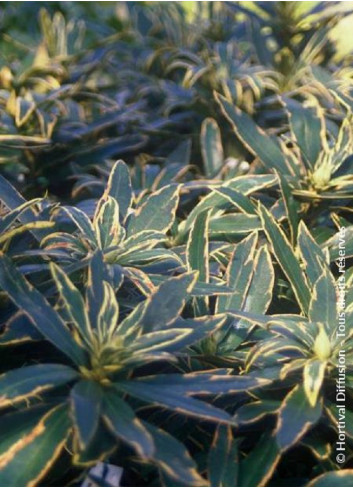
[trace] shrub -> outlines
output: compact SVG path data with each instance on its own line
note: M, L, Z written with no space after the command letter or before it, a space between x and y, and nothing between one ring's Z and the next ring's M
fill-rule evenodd
M47 10L21 3L3 6L3 60L0 69L0 142L3 146L0 182L0 432L0 486L80 485L88 474L99 485L112 485L108 477L97 478L89 471L100 462L122 467L124 486L350 486L353 480L352 383L353 239L352 210L352 73L349 59L341 59L329 31L350 8L319 3L304 14L301 2L260 2L251 6L236 2L201 2L193 15L179 4L133 2L98 6L83 2L52 2ZM346 418L344 459L337 459L336 442L342 439L342 417ZM337 411L337 384L345 380L344 410ZM21 12L40 24L25 23Z

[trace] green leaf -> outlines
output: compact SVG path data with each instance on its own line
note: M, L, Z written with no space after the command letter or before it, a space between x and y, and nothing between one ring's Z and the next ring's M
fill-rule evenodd
M44 229L52 227L56 224L51 221L38 220L31 223L31 222L18 226L3 233L0 237L0 244L5 243L13 238L18 235L30 230L39 229Z
M325 137L325 127L322 127L322 118L318 116L318 108L315 113L311 110L302 106L291 104L289 111L289 117L290 127L296 141L302 153L303 160L307 167L313 169L321 151L323 146L322 141Z
M203 282L207 283L209 280L209 265L208 242L208 231L209 211L205 211L199 215L190 231L186 249L186 262L190 271L199 271L198 279Z
M140 323L145 311L149 301L143 301L138 304L130 313L126 318L117 325L116 332L121 336L130 336L135 337L137 331L140 331Z
M291 241L294 246L297 239L299 219L298 217L300 209L300 205L295 199L291 188L286 177L280 174L278 174L282 196L285 207L289 225L291 236Z
M238 318L244 319L250 322L255 325L257 325L266 326L269 321L271 320L271 316L268 315L251 313L252 312L240 311L232 310L231 309L230 314Z
M139 336L130 346L131 350L138 354L156 351L171 352L178 352L191 345L201 340L222 326L225 320L224 316L218 315L218 316L190 319L180 319L172 323L169 328L164 330L146 334Z
M332 262L339 259L341 256L342 243L344 240L345 250L345 257L347 258L353 256L353 226L348 226L350 227L345 228L344 234L340 231L338 232L322 245L326 248L327 246L329 250L330 260Z
M33 200L23 202L23 203L0 218L0 236L13 224L18 220L25 211L41 201L42 199L38 198Z
M208 461L208 472L211 486L216 487L237 487L238 469L238 440L234 439L231 428L226 426L219 426L217 430L211 447L209 452Z
M324 378L326 367L326 363L320 360L314 359L310 359L305 365L303 372L303 384L304 390L310 405L314 407L316 405L321 388Z
M225 210L232 208L232 204L226 196L222 195L211 188L211 192L206 196L192 209L187 218L180 226L180 230L181 236L188 232L194 221L199 214L207 209L211 209L215 212L220 209ZM249 195L262 189L273 186L277 181L277 176L273 175L248 175L237 177L228 181L222 185L223 190L226 187L245 195ZM231 227L227 230L230 231Z
M14 403L34 397L45 391L68 383L74 380L78 377L78 372L69 367L58 364L39 364L8 371L0 376L0 407L6 407Z
M242 306L242 311L258 314L265 314L271 302L275 276L270 254L266 246L262 246L256 253L253 266L253 273L249 287L247 291L245 300ZM237 324L239 328L250 324L245 321L241 321Z
M104 251L107 247L118 245L123 238L125 232L120 224L119 217L119 206L117 201L109 195L106 199L103 198L99 201L94 219L94 225L95 231L100 248Z
M304 356L305 352L301 343L295 339L282 338L278 337L273 337L275 338L256 343L256 345L249 353L246 362L247 370L254 362L257 366L262 367L267 364L273 365L277 362L287 358L288 355L300 356L298 357Z
M353 469L340 469L342 470L327 472L319 476L309 482L308 487L352 487L353 481Z
M180 259L171 249L158 248L153 249L128 251L117 256L116 261L119 265L124 266L137 266L137 264L151 263L164 261L175 264L175 267L183 265Z
M150 195L146 201L136 210L134 215L131 215L128 222L127 233L128 237L145 230L151 230L166 233L173 224L177 207L179 202L179 193L180 185L172 185L166 186Z
M313 322L320 322L324 324L327 333L330 337L337 325L337 307L336 288L334 280L330 271L325 267L322 274L317 281L314 286L309 309L309 319Z
M198 280L199 280L205 283L209 283L209 244L208 233L210 211L209 210L200 214L196 219L193 226L190 231L186 249L186 261L189 271L198 271ZM208 311L208 299L203 297L194 299L193 300L194 311L196 316L206 315Z
M279 315L270 317L267 323L268 328L272 331L281 335L289 339L294 338L303 344L303 350L307 349L311 350L314 342L317 329L316 325L308 322L304 317L300 316L294 317L290 315Z
M116 436L132 447L141 457L151 457L155 449L153 439L141 422L136 416L134 412L126 402L121 398L119 394L112 389L104 391L104 402L102 414L105 422L110 431Z
M27 205L29 204L15 188L0 174L0 199L5 205L9 210L15 212L20 209L19 217L19 221L24 224L38 220L38 216L36 212L29 206L28 208ZM46 234L46 231L42 232L39 228L39 230L33 230L31 231L33 235L37 240L41 240ZM26 209L23 212L23 206L27 207ZM29 202L34 203L34 200ZM4 217L5 221L7 216Z
M189 294L196 280L197 276L194 272L183 274L177 277L168 279L160 285L156 292L148 299L145 311L140 323L145 332L155 331L164 328L181 314Z
M205 283L197 281L190 292L191 297L218 295L224 295L228 294L232 292L231 288L225 285L223 285L223 281L220 281L220 283ZM152 283L156 286L160 286L166 279L165 275L152 275L151 278Z
M305 266L305 272L308 278L309 284L313 286L321 275L323 270L324 264L326 263L326 259L324 254L320 246L316 242L310 233L303 221L299 222L298 235L298 245L301 258Z
M55 282L58 291L63 301L66 310L71 320L75 325L78 331L83 335L88 335L90 331L90 327L88 315L83 298L81 294L71 281L64 271L52 262L50 265L51 272Z
M110 173L108 181L103 197L105 199L109 196L113 198L118 202L118 206L120 213L121 218L124 220L126 216L132 200L132 189L129 171L128 167L122 160L118 160L114 165Z
M85 380L81 380L80 382L76 383L70 393L70 397L72 409L74 425L77 431L79 444L82 449L85 449L90 443L94 437L97 431L100 417L102 400L102 391L100 385L96 382Z
M153 247L158 243L161 243L167 239L164 233L157 232L155 231L145 230L131 236L123 242L122 246L129 251L141 249L149 249Z
M278 419L276 430L276 438L281 451L283 451L296 444L315 423L320 419L322 411L322 403L320 402L316 403L314 407L310 404L302 386L297 385L289 393L284 400L279 410Z
M183 387L176 389L170 390L172 379L168 379L169 375L166 375L167 379L163 378L161 382L156 385L151 382L137 381L122 381L114 384L119 391L149 403L160 405L182 414L193 416L210 421L231 423L231 417L228 413L205 402L189 397ZM196 385L194 389L198 389Z
M74 341L71 334L58 314L40 293L30 285L6 256L0 254L0 285L3 290L6 291L15 304L31 319L34 325L43 336L75 362L81 365L85 363L86 358L84 353Z
M10 318L7 322L4 332L0 336L0 345L13 345L18 344L23 342L36 341L43 340L43 336L39 332L33 325L32 323L26 315L22 313L17 313Z
M147 376L134 381L134 385L149 386L151 387L166 388L169 382L173 384L173 392L182 395L199 395L226 394L237 393L255 389L267 385L269 381L258 376L240 375L231 375L219 374L216 370L209 372L197 372L189 374L161 374L153 376Z
M38 429L38 423L49 408L46 406L34 407L8 413L0 418L0 431L2 435L0 441L0 469L8 463L16 454L23 447L41 433L41 429Z
M270 400L265 399L245 404L238 409L237 410L234 419L235 423L240 426L246 425L250 424L255 423L261 420L266 416L270 414L275 414L280 406L280 401Z
M0 479L3 486L15 487L32 486L36 487L38 482L40 482L52 467L64 447L71 428L71 422L66 405L60 405L47 413L40 421L35 429L38 432L29 443L25 444L16 454L16 456L0 469Z
M99 311L97 319L97 326L98 334L108 343L113 339L116 329L119 317L119 306L115 294L113 287L108 283L104 281L102 285L103 285L103 299Z
M260 128L255 124L250 116L243 112L232 104L223 96L216 94L216 99L220 107L223 114L231 124L234 131L245 146L253 155L261 160L268 170L276 169L280 173L285 175L290 173L286 160L282 153L280 146L272 139Z
M111 434L103 423L101 420L91 442L84 450L79 450L80 447L74 446L75 451L73 455L73 464L81 466L87 466L91 467L101 461L107 460L108 456L114 451L116 450L117 444L116 437ZM74 444L78 440L74 439Z
M262 227L261 222L258 216L246 214L226 214L222 216L211 218L209 225L209 233L211 238L216 239L220 236L232 242L232 238L241 235L246 235L253 231L260 230Z
M202 486L206 485L206 481L198 474L196 465L194 461L183 444L166 432L142 420L142 425L146 428L153 438L155 449L151 459L165 474L174 479L181 482L186 486Z
M201 149L205 172L206 177L213 178L222 168L224 161L223 149L222 144L220 131L216 121L211 118L207 118L202 122L200 137Z
M107 271L101 251L97 250L91 258L88 270L88 276L86 294L86 304L89 304L88 311L89 321L92 329L98 329L99 317L104 299L104 282L107 281Z
M250 215L256 214L256 207L248 197L242 193L235 190L225 186L213 189L215 192L221 195L233 205L238 209L243 212Z
M219 313L234 309L236 310L241 308L245 300L246 295L250 282L253 271L254 264L253 259L258 238L257 233L252 233L237 245L227 267L226 276L226 285L232 288L233 293L226 296L220 296L217 300L217 312Z
M280 451L276 439L272 436L265 432L261 437L260 440L255 447L244 460L241 461L240 466L238 487L264 487L271 478L277 466L280 459Z
M132 351L139 355L156 351L179 351L180 347L189 345L188 338L192 331L190 328L176 328L170 327L168 329L145 334L137 338L134 342L129 345Z
M265 207L260 204L259 207L259 213L263 224L263 228L268 240L271 245L273 252L283 271L292 285L293 291L304 313L307 313L309 309L310 293L306 280L299 263L291 246L283 231L273 217Z
M81 232L85 240L89 241L92 246L95 247L98 245L96 236L94 228L89 218L84 212L77 208L70 206L66 206L61 208L65 211Z

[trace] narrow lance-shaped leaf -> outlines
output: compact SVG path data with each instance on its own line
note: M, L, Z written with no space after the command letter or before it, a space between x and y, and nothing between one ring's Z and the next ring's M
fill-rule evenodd
M89 445L97 431L100 418L102 399L102 393L100 385L96 382L86 380L82 380L73 387L70 393L70 397L74 422L74 426L76 427L80 446L83 449Z
M218 238L219 236L227 238L228 236L232 238L234 236L243 236L255 231L261 230L262 227L260 219L258 216L236 213L238 214L227 214L210 219L209 228L210 237L214 238Z
M135 214L130 216L127 229L128 237L145 230L152 230L166 233L173 224L175 218L175 214L179 201L179 185L173 185L166 186L150 195L146 201L135 211Z
M119 305L116 298L115 293L113 288L108 282L104 281L103 284L104 293L103 294L103 301L99 312L97 326L99 331L106 334L106 341L113 337L118 322L119 314Z
M0 336L0 345L12 345L22 343L20 342L38 341L43 339L43 337L26 315L22 313L17 313L10 318L7 322L4 332Z
M37 199L33 199L27 202L26 201L0 218L0 235L6 231L15 221L19 219L24 212L28 209L41 201L38 197ZM28 222L31 222L31 218L29 218ZM6 205L6 200L5 203Z
M122 160L118 160L114 165L110 173L107 185L104 193L102 198L107 198L107 196L111 196L113 198L118 202L119 206L120 216L125 219L128 210L131 204L132 198L132 189L129 171L128 167Z
M71 427L71 422L66 405L60 405L52 410L40 420L38 427L41 433L36 436L18 452L14 458L0 470L0 479L3 486L15 487L36 486L41 481L51 468L63 449L69 434Z
M245 213L251 215L256 214L256 207L248 197L242 193L235 190L231 188L224 186L217 188L213 191L219 194L235 206L236 209L239 209Z
M64 271L55 264L51 262L50 267L56 286L64 304L64 306L70 318L83 337L87 336L89 339L90 329L89 320L83 297Z
M207 118L202 122L200 137L201 145L201 149L205 171L206 176L212 178L220 171L224 162L223 148L222 144L220 131L216 121L211 118Z
M14 211L19 208L23 209L22 205L23 206L27 206L27 202L21 194L0 174L0 199L5 205L9 209ZM19 219L22 224L24 224L38 220L38 216L36 212L30 206L24 210L20 212ZM46 231L37 230L33 230L32 233L37 240L41 240L46 234Z
M194 461L183 444L166 432L142 420L142 424L151 435L153 439L155 450L153 454L150 458L165 474L177 481L181 482L187 486L203 486L207 482L198 474L196 465Z
M113 436L107 429L106 430L102 420L90 444L84 449L80 451L76 438L74 438L74 452L72 461L76 465L90 467L97 464L99 462L104 462L108 458L110 454L116 450L117 443L116 436Z
M197 274L195 272L183 274L178 277L168 279L160 285L158 289L149 299L143 316L140 321L140 323L145 332L154 331L166 327L169 323L180 315L190 292L197 278Z
M309 402L311 406L315 406L317 402L323 381L326 368L326 362L319 359L314 358L306 362L303 372L303 378L304 382L303 384L305 393Z
M330 337L332 335L337 325L337 307L336 288L334 280L330 271L325 267L322 274L317 281L314 286L309 309L309 319L313 322L320 322L324 324L327 333Z
M263 224L263 228L266 235L276 257L283 271L292 285L293 291L304 313L307 313L309 308L310 292L306 280L299 263L291 246L283 231L273 217L265 207L260 204L259 207L259 213Z
M279 411L276 432L276 437L278 444L282 451L286 450L295 444L301 439L311 426L313 426L320 418L322 410L322 402L317 402L314 407L310 404L302 386L297 385L285 398Z
M323 267L326 261L325 255L322 249L316 242L310 233L303 221L300 221L298 229L298 245L301 258L305 266L305 271L310 285L313 286L321 275L323 270Z
M129 405L121 398L117 392L112 389L104 391L104 404L102 414L104 420L110 431L137 451L137 453L143 457L151 457L154 451L154 444L151 436L137 417Z
M85 355L73 338L70 332L58 314L40 293L30 285L6 256L0 254L0 287L7 292L16 305L30 318L35 326L45 338L49 340L53 345L72 359L75 363L84 364L86 360Z
M0 376L0 407L6 407L18 402L34 397L47 390L70 383L78 377L78 371L64 365L56 364L39 364L37 365L23 367L6 372Z
M208 243L208 224L210 212L209 211L205 211L198 216L190 232L186 250L186 259L188 267L190 271L199 271L198 279L202 282L208 283L209 279L209 266Z
M179 231L182 237L187 233L197 216L198 215L205 210L210 209L216 211L220 209L225 210L231 208L233 204L229 200L225 195L221 195L220 193L213 190L200 201L191 211L185 221L181 223ZM238 192L246 196L265 188L273 186L277 181L277 177L274 175L248 175L236 177L228 181L222 185L222 189L229 188Z
M255 447L244 460L241 461L240 465L238 487L264 487L271 478L277 466L280 459L280 451L276 439L272 436L265 432Z
M246 292L249 286L253 270L253 260L257 239L257 233L253 233L236 245L236 247L232 257L228 265L226 273L226 284L233 289L233 293L225 296L218 297L217 302L217 312L225 312L229 310L237 310L241 308L246 296Z
M234 419L237 425L240 426L246 425L258 422L266 416L270 414L275 414L280 406L280 401L274 400L261 400L252 402L245 404L238 409L237 410Z
M289 110L289 117L290 127L293 134L302 153L303 159L307 167L313 168L318 158L323 146L323 141L325 137L325 127L322 127L322 119L310 109L295 105L292 104L291 108Z
M104 289L103 282L107 280L107 271L106 266L103 260L103 256L100 250L97 250L91 258L88 273L88 277L86 293L86 304L90 323L92 328L98 328L99 316L101 310L101 306L104 300Z
M250 312L254 314L265 314L271 302L275 276L270 254L266 246L262 246L256 253L254 261L253 273L249 287L246 294L245 302L243 303L242 310L246 312ZM238 323L238 328L250 324L243 320Z
M179 352L186 347L196 343L206 337L211 333L217 330L224 323L225 317L221 315L191 319L180 319L173 323L166 329L142 335L137 338L130 346L131 350L138 354L156 351L171 352Z
M118 245L124 234L124 229L121 227L119 219L119 206L117 200L109 196L105 199L100 200L99 210L94 219L94 226L97 239L101 249L104 250L111 246Z
M127 394L144 401L149 404L151 403L163 406L179 413L219 423L232 423L230 415L226 412L205 402L192 398L170 389L170 383L161 386L157 386L142 382L132 381L122 381L113 385L122 393Z
M67 206L62 208L73 221L82 234L84 239L90 242L92 246L97 246L97 240L94 228L90 220L86 214L78 208L70 206Z
M209 244L208 233L210 211L205 211L197 217L193 226L190 231L186 249L186 260L189 271L198 271L198 280L204 283L209 283ZM206 315L208 311L208 298L197 298L193 300L194 306L198 316Z
M5 232L0 235L0 244L5 243L10 240L14 238L14 237L23 233L26 231L32 231L35 229L41 229L53 227L55 223L51 221L38 220L36 221L27 223L16 227Z
M295 199L286 177L278 173L278 177L279 179L282 196L286 211L290 230L291 236L291 241L294 247L297 239L298 229L298 225L299 221L298 217L300 205Z
M43 426L39 423L48 410L48 406L40 405L41 406L29 407L19 410L13 411L1 416L0 421L0 431L2 435L0 439L0 470L15 457L17 452L42 432Z
M279 145L262 131L247 114L243 112L228 101L223 96L216 94L216 99L224 115L231 124L234 131L246 147L255 157L259 157L265 166L270 170L275 169L282 174L291 174Z
M237 487L238 469L239 471L238 450L238 441L234 439L231 428L226 426L219 426L214 437L208 458L208 471L210 482L213 487Z
M173 385L173 393L184 396L191 395L201 395L224 394L236 393L253 390L271 383L266 379L261 378L261 376L239 375L228 375L217 373L217 370L210 373L197 372L189 374L161 374L153 376L148 376L131 381L120 381L119 385L126 387L127 385L133 383L137 390L144 389L148 392L150 388L162 389L166 389L168 385Z

